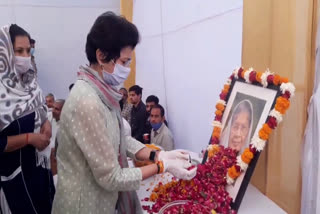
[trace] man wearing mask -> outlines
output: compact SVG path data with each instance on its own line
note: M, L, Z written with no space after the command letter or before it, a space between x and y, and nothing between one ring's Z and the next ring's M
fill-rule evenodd
M152 127L150 123L150 113L153 106L154 108L154 106L159 104L159 99L155 95L151 95L147 97L146 102L146 106L147 118L145 128L145 134L149 134L150 136L152 128Z
M35 45L36 41L33 39L30 40L30 44L31 50L30 48L31 59L31 63L35 71L37 72L37 67L36 65L34 53L35 53Z
M150 118L150 122L152 127L151 136L151 144L159 145L161 147L166 151L169 151L174 149L174 142L173 137L171 132L168 128L164 123L165 117L164 118L165 112L164 108L160 105L156 105L151 109Z
M146 107L144 103L143 103L141 99L142 95L142 89L139 85L134 85L129 89L129 93L130 101L133 105L133 107L131 113L131 119L130 123L132 130L132 137L141 142L143 142L143 136L145 129L145 125L147 118Z
M128 101L128 92L126 88L121 88L119 91L122 95L123 96L121 100L119 102L121 110L121 116L130 124L131 119L132 103L131 105Z

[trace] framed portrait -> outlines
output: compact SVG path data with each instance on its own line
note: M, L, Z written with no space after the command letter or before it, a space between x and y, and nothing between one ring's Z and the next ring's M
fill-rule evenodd
M258 131L266 121L270 111L273 107L277 96L279 92L276 87L266 88L257 85L245 83L243 80L236 80L232 82L230 89L231 89L222 120L222 128L220 140L220 145L234 149L240 154L248 147L250 142L254 135L258 135ZM231 185L227 185L226 189L233 200L232 203L232 208L238 210L254 170L258 157L256 156L256 160L253 160L246 171L241 173L235 182Z
M289 97L294 95L294 87L292 83L289 83L287 79L271 73L267 70L266 72L257 72L251 69L247 70L240 68L231 75L224 87L220 95L220 99L216 106L217 109L214 124L214 130L209 142L209 144L217 144L221 145L225 148L230 148L237 153L237 162L232 167L228 168L228 172L226 176L227 182L226 189L232 199L231 206L232 210L238 210L243 198L253 173L261 152L263 149L270 133L282 120L282 116L289 107ZM248 160L242 155L251 153L251 159ZM204 164L208 157L208 150L203 159Z

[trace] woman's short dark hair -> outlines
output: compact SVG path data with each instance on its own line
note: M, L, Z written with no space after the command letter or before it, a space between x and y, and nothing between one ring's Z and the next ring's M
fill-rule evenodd
M86 54L90 64L94 64L98 62L96 56L96 50L100 49L105 56L104 62L108 62L112 60L117 60L120 56L120 51L124 48L128 46L132 47L134 49L139 41L139 34L137 29L135 25L130 22L123 17L117 15L112 12L105 12L97 18L88 35L87 34L86 50Z
M19 36L24 36L28 37L30 43L31 38L28 32L27 32L22 28L19 26L15 24L12 24L9 29L9 32L11 39L12 44L14 45L16 37Z

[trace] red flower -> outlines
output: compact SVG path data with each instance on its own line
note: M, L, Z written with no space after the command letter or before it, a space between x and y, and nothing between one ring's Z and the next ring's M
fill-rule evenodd
M241 78L241 73L244 71L243 68L240 68L238 71L238 78Z
M219 95L221 100L226 100L227 94L222 92L221 91L220 95Z
M287 99L290 99L291 95L289 91L285 91L284 95L283 93L282 96L283 97Z
M274 76L272 75L268 75L267 80L267 81L269 84L273 84Z
M170 211L173 213L177 213L177 211L185 213L210 213L212 209L219 213L230 213L231 209L230 205L232 201L225 189L226 181L226 175L228 168L236 163L236 152L229 148L224 148L223 146L219 146L219 150L215 153L213 157L207 160L206 164L199 164L197 170L196 176L190 181L179 180L177 181L173 181L167 184L163 184L159 183L157 187L153 190L152 194L157 196L154 201L155 202L151 208L145 207L142 207L150 213L157 213L165 204L178 200L189 200L187 204L172 207L166 210L165 214Z
M256 73L257 72L254 71L250 72L249 77L250 82L253 82L251 83L256 82Z
M275 117L269 117L269 118L267 122L268 126L272 129L275 129L277 126L277 121Z
M215 137L212 137L211 140L211 144L219 144L219 139Z
M257 150L256 151L256 147L255 149L251 144L249 147L249 150L254 154L255 154Z
M236 169L239 173L241 170L240 166L236 165L235 166Z
M221 122L222 120L222 115L216 115L215 118L215 120Z

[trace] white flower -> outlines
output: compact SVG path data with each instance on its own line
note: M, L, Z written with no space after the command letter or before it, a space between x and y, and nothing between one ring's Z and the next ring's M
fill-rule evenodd
M282 94L285 94L286 91L290 92L291 96L289 97L293 97L294 96L295 88L295 87L292 83L288 82L289 83L282 83L280 87Z
M244 76L244 78L247 83L251 83L250 78L249 80L250 74L253 70L251 67L249 70L245 71Z
M269 114L269 116L275 117L277 121L277 125L278 124L282 122L282 114L276 110L274 108Z
M262 83L263 87L267 87L268 86L267 77L271 74L272 74L268 68L262 75L261 78L261 85Z
M256 135L252 138L252 139L251 143L254 148L256 148L256 150L260 152L264 149L266 142L265 140L261 139Z
M237 80L239 77L238 76L238 72L240 68L239 66L238 68L234 69L233 74L234 72L234 76Z
M217 121L213 121L212 126L220 128L222 128L222 126L221 122Z
M225 106L226 106L226 101L219 99L221 100L217 101L217 104L221 104Z
M234 179L233 179L230 177L229 177L228 173L226 179L227 177L226 181L227 179L227 184L230 185L234 183Z
M248 164L247 164L244 162L243 161L241 157L241 155L237 156L237 163L240 167L242 171L246 171L247 167L248 169Z

